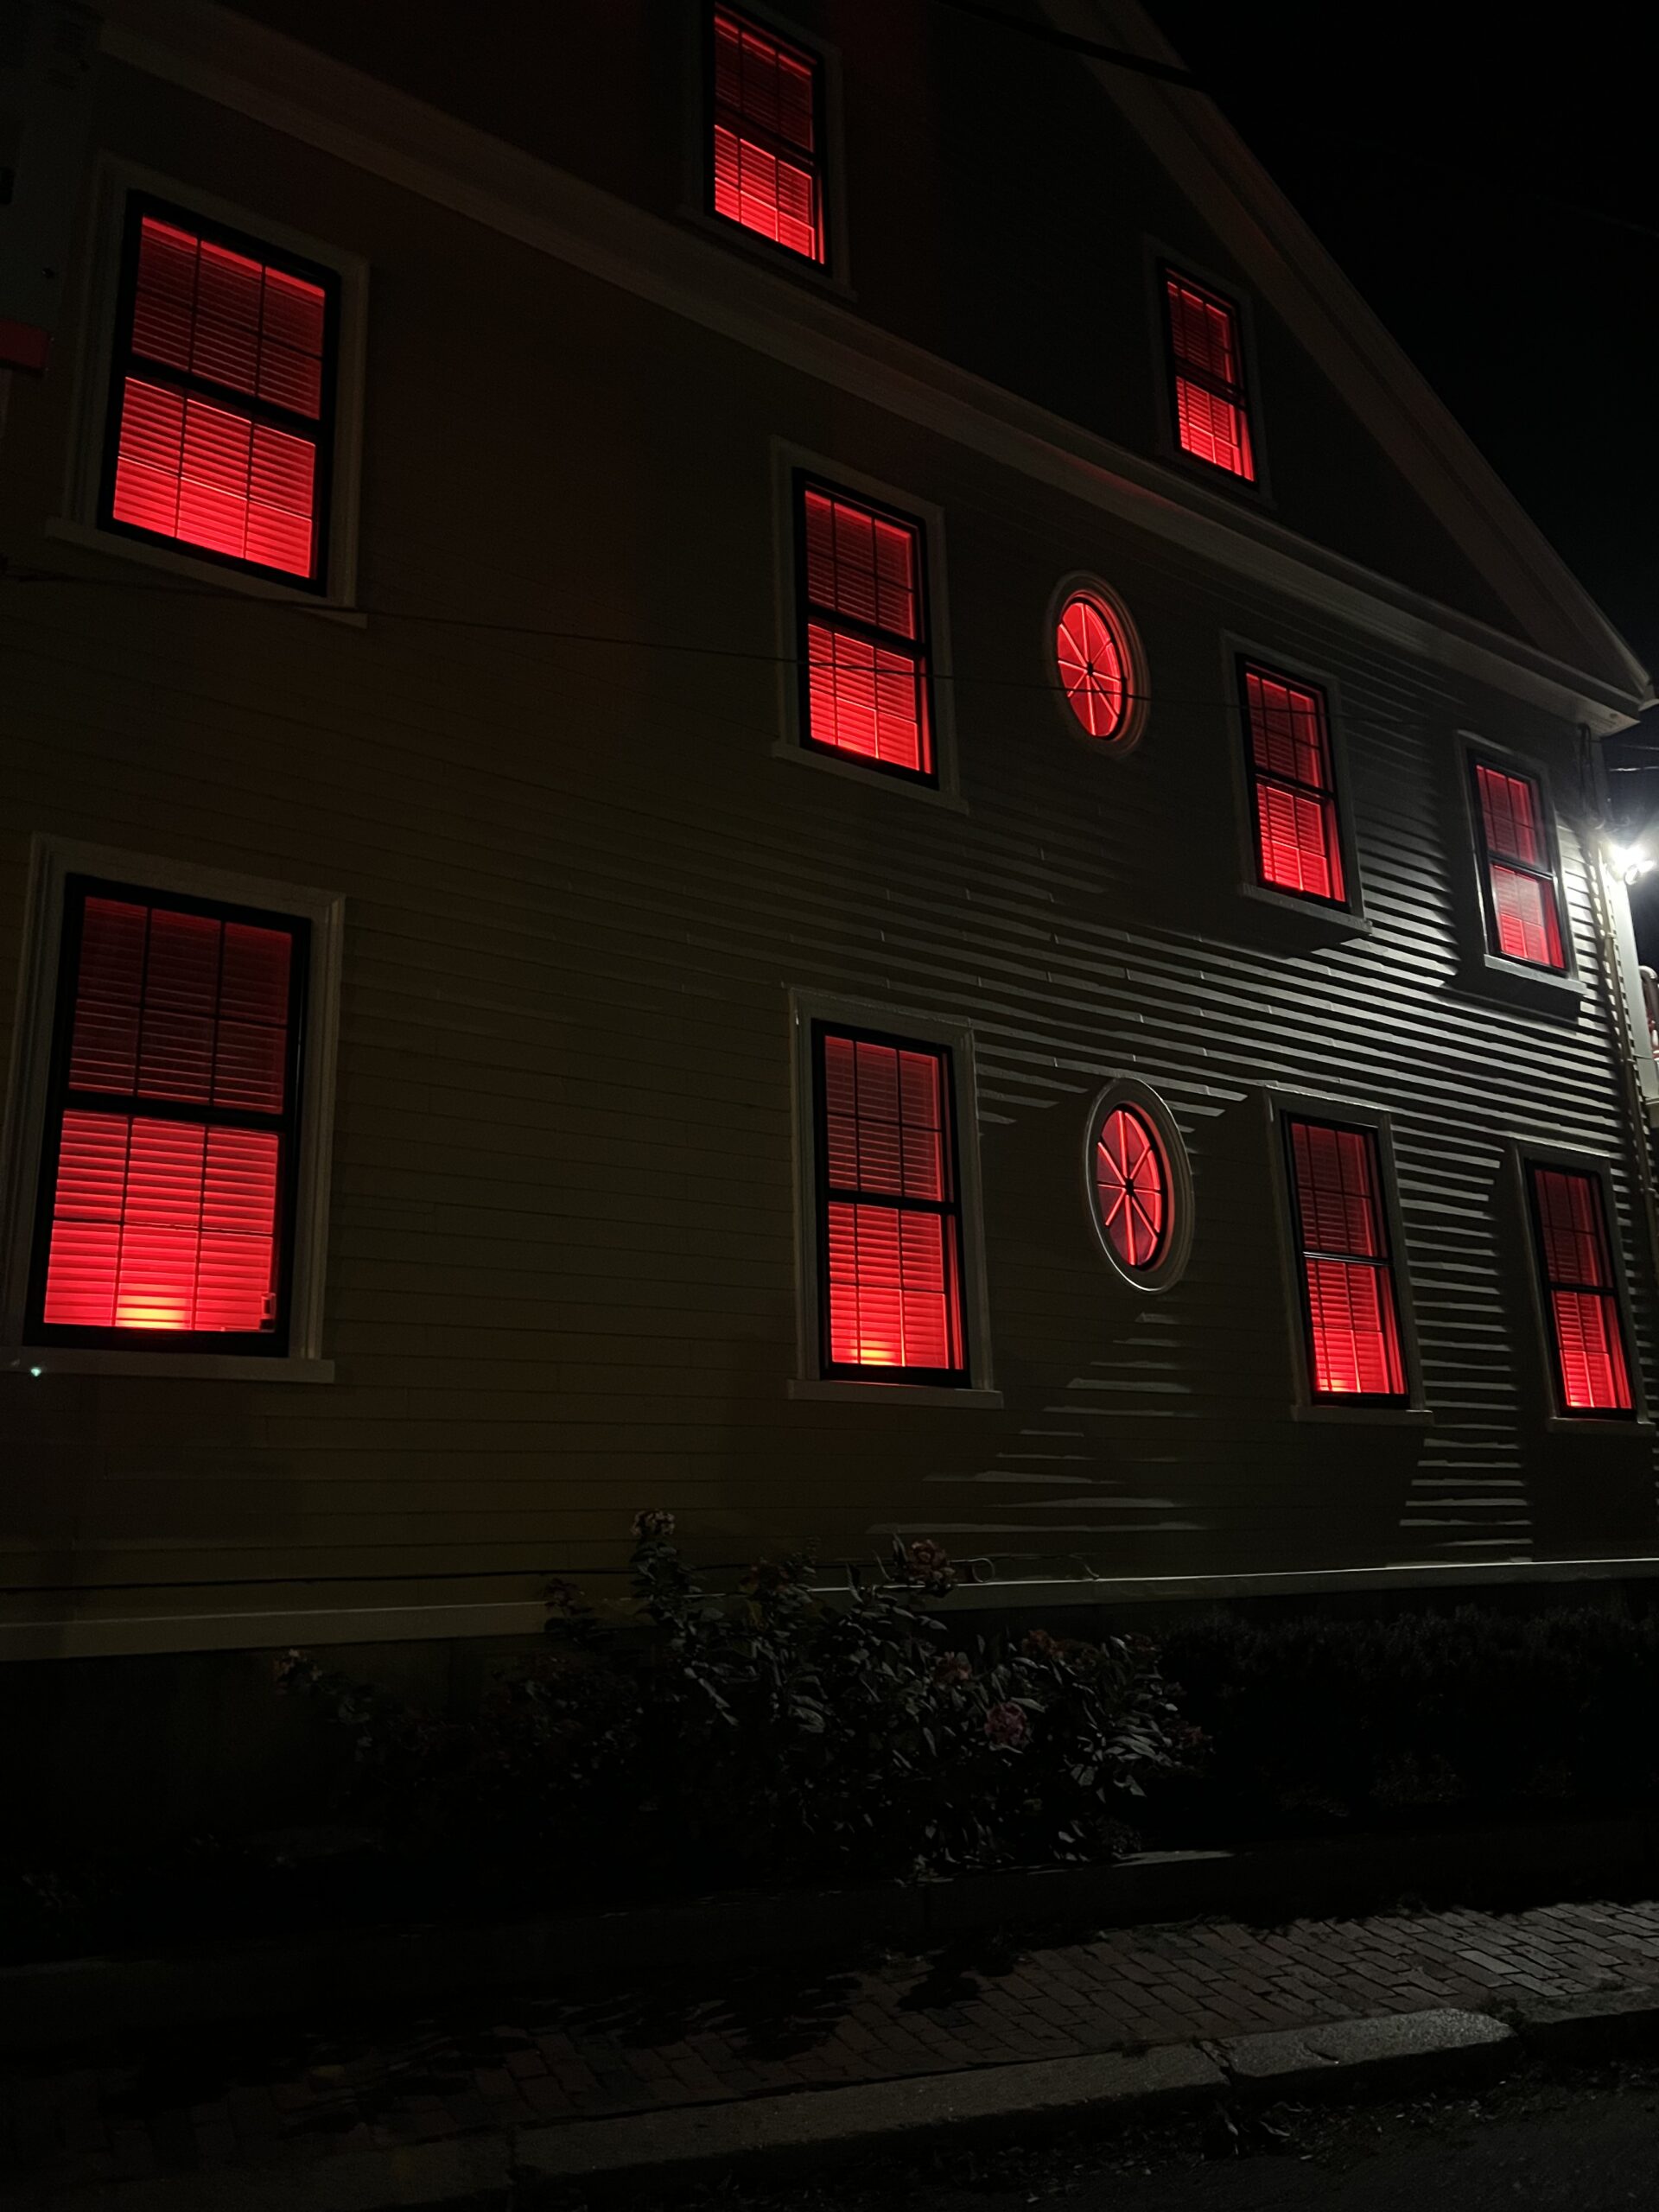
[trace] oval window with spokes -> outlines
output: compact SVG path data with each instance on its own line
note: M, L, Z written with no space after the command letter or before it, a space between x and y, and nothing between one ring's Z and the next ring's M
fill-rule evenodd
M1092 1211L1101 1242L1116 1270L1141 1288L1158 1289L1173 1281L1184 1264L1190 1237L1191 1182L1180 1138L1161 1102L1141 1085L1125 1082L1111 1086L1096 1103L1090 1122L1088 1179Z
M1128 659L1109 610L1096 593L1079 589L1065 600L1056 625L1055 651L1061 682L1073 714L1090 736L1109 741L1118 738L1125 721L1128 702Z

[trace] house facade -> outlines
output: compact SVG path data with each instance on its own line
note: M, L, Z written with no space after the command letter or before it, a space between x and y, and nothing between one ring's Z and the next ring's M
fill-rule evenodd
M108 0L85 69L60 304L0 303L51 341L18 341L0 457L0 944L10 1052L3 1160L0 1650L20 1662L377 1644L433 1649L534 1630L550 1573L614 1590L637 1509L670 1507L692 1555L716 1565L809 1544L830 1571L925 1534L977 1564L971 1600L1008 1608L1638 1575L1655 1560L1656 1224L1644 1126L1658 1090L1619 868L1605 849L1598 743L1641 711L1649 680L1128 0L1007 0L997 21L942 0L499 5L486 17L293 0Z

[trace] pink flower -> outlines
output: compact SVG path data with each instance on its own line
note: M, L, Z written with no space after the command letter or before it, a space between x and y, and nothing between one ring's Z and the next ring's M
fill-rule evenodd
M1021 1746L1029 1731L1026 1715L1020 1706L1012 1702L1004 1702L990 1707L986 1713L984 1726L988 1738L995 1745L1014 1749Z
M932 1681L937 1687L950 1687L966 1683L972 1679L972 1666L966 1655L960 1652L950 1652L941 1656L933 1668Z
M637 1541L663 1541L672 1536L676 1524L672 1511L658 1509L640 1511L634 1516L631 1532Z

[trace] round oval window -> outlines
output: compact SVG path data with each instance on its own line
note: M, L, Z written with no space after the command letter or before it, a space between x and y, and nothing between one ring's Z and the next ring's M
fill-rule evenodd
M1105 741L1119 737L1126 724L1129 705L1129 658L1116 621L1104 602L1093 592L1080 590L1072 594L1062 607L1057 621L1055 652L1062 685L1072 712L1089 735Z
M1097 1133L1095 1149L1095 1173L1102 1229L1114 1255L1123 1268L1137 1273L1155 1269L1168 1250L1172 1222L1171 1176L1160 1140L1149 1120L1132 1106L1119 1104L1107 1115Z

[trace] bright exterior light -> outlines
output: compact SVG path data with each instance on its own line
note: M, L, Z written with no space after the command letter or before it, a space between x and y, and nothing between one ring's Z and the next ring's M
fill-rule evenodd
M1609 847L1609 862L1613 871L1627 885L1632 884L1640 877L1659 865L1641 843L1630 846L1612 845Z

